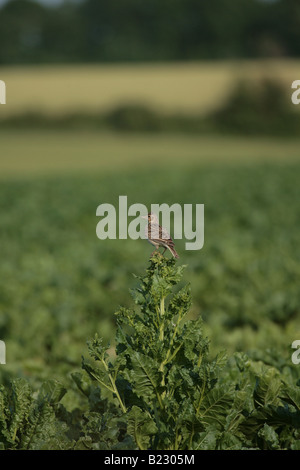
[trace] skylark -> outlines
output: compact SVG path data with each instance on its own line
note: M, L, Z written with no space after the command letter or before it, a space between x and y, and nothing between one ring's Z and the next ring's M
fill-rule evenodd
M157 248L154 251L151 256L158 250L160 246L164 247L163 255L168 248L174 258L179 258L179 256L175 249L174 243L170 235L167 230L159 225L159 220L155 213L150 213L146 216L142 216L142 218L148 220L148 223L145 228L145 235L149 242Z

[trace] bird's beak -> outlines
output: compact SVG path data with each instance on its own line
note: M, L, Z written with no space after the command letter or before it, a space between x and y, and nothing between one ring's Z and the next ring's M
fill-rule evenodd
M148 219L148 216L141 216L141 218L146 219Z

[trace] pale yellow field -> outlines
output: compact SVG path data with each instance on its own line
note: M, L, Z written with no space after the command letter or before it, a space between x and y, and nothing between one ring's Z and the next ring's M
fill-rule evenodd
M269 60L269 61L208 62L174 63L126 65L98 65L42 66L0 68L0 79L6 81L7 93L7 105L0 107L0 113L7 115L32 110L58 114L83 110L88 111L105 110L121 103L136 102L145 104L166 112L174 111L203 113L219 106L227 96L233 84L240 78L250 78L254 80L259 76L267 76L283 80L289 93L292 81L300 78L300 61Z

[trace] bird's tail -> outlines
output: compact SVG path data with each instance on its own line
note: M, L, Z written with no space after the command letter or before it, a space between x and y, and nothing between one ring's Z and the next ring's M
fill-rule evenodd
M168 246L168 248L172 254L174 258L177 258L178 260L179 256L174 247L172 246Z

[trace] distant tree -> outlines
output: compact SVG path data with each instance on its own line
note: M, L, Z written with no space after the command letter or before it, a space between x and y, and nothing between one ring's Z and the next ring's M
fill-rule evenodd
M42 47L44 23L48 12L46 8L39 4L31 0L13 0L4 5L0 12L0 63L23 63L34 61L38 62L43 60L43 47Z
M275 56L291 56L298 57L300 53L300 0L201 0L108 0L86 0L79 2L64 1L61 5L49 7L32 0L11 0L0 9L0 63L85 62L165 60L183 60Z

